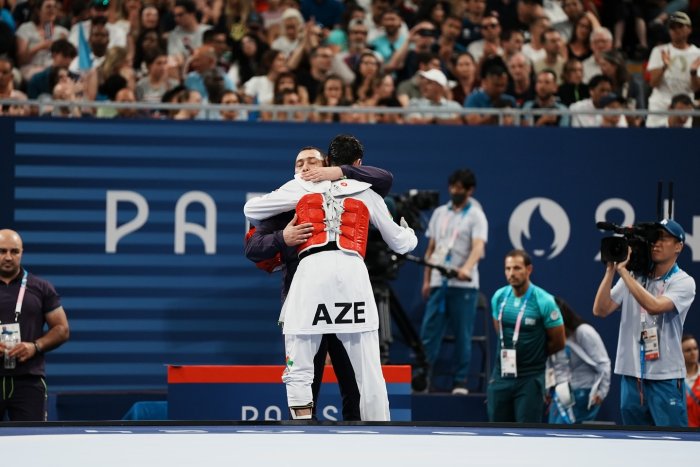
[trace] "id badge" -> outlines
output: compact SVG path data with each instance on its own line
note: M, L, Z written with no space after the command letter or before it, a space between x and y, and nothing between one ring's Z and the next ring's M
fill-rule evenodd
M433 252L430 257L430 263L437 265L444 265L446 259L450 249L443 245L440 246L437 246Z
M660 356L659 351L659 344L657 330L658 330L656 326L643 329L641 337L644 344L644 359L647 361L657 360Z
M502 349L500 354L501 370L501 376L505 378L517 378L516 353L516 349Z
M17 337L19 342L22 342L21 338L20 329L19 323L5 323L0 325L2 334L6 334L15 333Z

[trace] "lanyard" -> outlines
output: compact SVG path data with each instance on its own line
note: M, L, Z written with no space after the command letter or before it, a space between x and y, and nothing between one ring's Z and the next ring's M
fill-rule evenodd
M692 387L687 384L688 383L684 381L685 389L686 394L699 406L700 406L700 400L696 394L693 391Z
M676 262L673 267L657 280L662 282L661 288L658 292L657 296L663 295L666 284L674 274L680 270ZM645 345L644 340L640 338L640 373L642 380L644 377L646 368L645 349ZM640 318L642 329L643 331L646 327L646 317L647 313L645 309L640 306ZM658 340L658 333L657 338Z
M471 201L461 210L460 218L457 223L453 228L448 245L448 252L446 258L446 263L448 262L451 256L451 251L455 241L458 234L458 226L464 218L468 212L471 206ZM453 217L451 216L445 216L443 224L441 228L441 234L444 235L447 229L448 225ZM452 210L452 204L451 201L448 207L448 212Z
M564 408L559 399L553 387L552 390L552 396L551 394L553 404L565 424L574 424L574 419L573 414L570 414L569 410Z
M20 315L26 288L28 276L28 272L23 268L23 276L21 282L20 288L16 305L15 310L15 322L17 322Z
M519 336L519 332L522 319L525 312L526 306L533 288L531 283L526 293L524 296L522 305L519 311L516 321L514 332L512 339L512 347L515 349ZM499 325L499 332L501 344L501 348L505 348L504 342L503 323L503 313L507 302L513 292L512 286L507 296L501 304L498 317Z

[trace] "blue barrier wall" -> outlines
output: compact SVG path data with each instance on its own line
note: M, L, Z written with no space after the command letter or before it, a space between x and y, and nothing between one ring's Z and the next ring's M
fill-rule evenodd
M128 389L164 389L167 364L276 364L284 358L281 335L275 324L279 306L279 278L258 271L242 256L242 243L246 225L241 210L248 193L270 191L291 177L295 151L308 144L324 148L337 133L353 133L365 143L366 163L390 169L395 175L394 193L415 189L439 189L442 202L447 199L446 177L457 167L471 167L479 177L476 194L490 222L490 238L481 268L482 291L488 296L505 283L502 270L503 255L514 246L522 246L534 255L533 282L565 298L600 331L614 359L619 316L596 320L589 311L604 268L596 258L602 234L594 222L604 220L627 224L655 219L657 180L674 180L675 217L688 230L688 243L679 260L682 268L700 279L700 192L696 187L700 166L697 130L480 128L416 126L364 126L199 122L145 122L0 119L0 226L18 229L25 239L25 266L52 281L60 292L71 323L72 340L49 357L49 382L53 390ZM409 317L417 323L423 310L420 295L421 267L405 263L393 285ZM115 228L129 222L148 209L144 225L115 242L118 231L109 228L108 198L113 199ZM210 226L201 236L176 232L178 200L181 230L188 231L187 222ZM689 314L685 329L700 335L700 319L696 303ZM397 337L392 363L409 363L410 356ZM618 404L615 387L607 406ZM183 239L183 253L176 253L177 238ZM116 252L109 252L108 236L116 246ZM422 254L426 243L423 239L415 253Z

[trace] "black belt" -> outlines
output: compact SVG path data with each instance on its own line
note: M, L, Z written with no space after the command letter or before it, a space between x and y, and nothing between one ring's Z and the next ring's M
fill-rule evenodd
M325 251L336 251L340 250L340 249L335 241L332 241L323 246L317 247L310 247L299 254L299 260L303 260L302 259L313 254Z

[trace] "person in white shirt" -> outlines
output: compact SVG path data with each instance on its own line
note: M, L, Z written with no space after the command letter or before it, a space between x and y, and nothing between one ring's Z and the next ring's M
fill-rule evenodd
M650 84L653 88L649 101L649 111L667 110L673 97L678 94L686 94L692 97L693 93L700 89L700 79L698 79L698 68L700 64L700 49L687 41L693 28L689 16L682 12L675 12L669 16L669 32L672 42L654 47L651 53L647 68L650 75ZM667 121L667 117L663 115L648 115L646 127L661 127Z
M605 105L609 104L610 99L605 96L612 95L612 101L618 97L612 93L612 84L611 79L603 75L596 75L591 80L589 86L590 98L579 101L572 104L569 109L573 111L580 111L599 110L603 109ZM572 117L572 127L600 127L604 121L602 115L588 114L574 114ZM625 118L619 118L617 125L619 127L627 127L627 123Z
M602 73L601 69L599 65L602 59L602 55L604 52L612 50L613 40L613 36L609 29L602 27L596 29L591 33L590 40L592 55L583 61L583 80L584 84L588 84L592 77Z
M117 46L122 47L127 47L127 36L123 28L115 23L111 23L107 21L107 13L109 6L109 1L97 0L92 0L90 6L90 19L74 24L70 30L69 41L77 48L79 48L79 28L82 27L84 36L86 39L90 37L91 29L93 21L97 18L105 18L105 25L109 32L109 41L108 48Z

